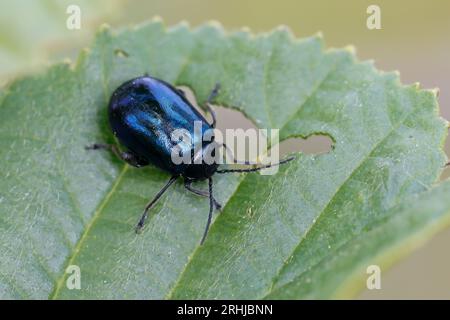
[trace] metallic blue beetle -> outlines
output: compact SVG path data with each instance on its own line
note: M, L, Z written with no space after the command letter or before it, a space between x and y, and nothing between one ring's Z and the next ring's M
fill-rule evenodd
M213 210L221 207L214 198L212 176L216 173L241 172L251 172L288 162L294 158L288 158L275 164L245 169L230 169L218 170L218 163L207 164L204 160L198 164L193 161L189 164L184 163L176 164L171 159L172 148L176 145L170 136L175 129L185 129L196 139L201 139L201 142L193 141L190 157L195 158L194 146L196 142L201 143L201 154L213 143L217 145L213 138L208 141L203 141L203 134L208 130L214 129L216 125L216 116L210 105L211 101L217 96L219 88L218 83L212 91L206 103L206 107L213 119L211 124L195 109L185 96L184 92L161 80L146 75L127 81L114 91L110 99L108 111L110 124L114 134L127 149L127 151L120 151L116 145L96 144L86 147L86 149L108 149L112 151L120 158L132 166L141 167L151 163L173 175L166 184L147 205L136 227L136 232L140 231L144 225L149 210L169 187L180 176L184 178L185 187L190 191L200 196L209 197L210 207L207 223L201 242L205 240L211 221ZM209 191L196 190L191 186L192 182L207 179L209 183ZM201 124L201 134L198 138L194 133L194 122L198 120ZM220 145L226 148L225 144Z

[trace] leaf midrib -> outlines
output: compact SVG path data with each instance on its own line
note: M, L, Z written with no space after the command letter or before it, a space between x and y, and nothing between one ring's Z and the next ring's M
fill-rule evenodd
M104 199L100 204L94 214L90 221L86 227L81 237L74 248L73 253L65 265L65 269L62 270L62 274L56 283L55 289L49 298L52 299L56 299L64 283L66 273L65 272L66 268L72 264L80 251L83 244L86 240L93 226L100 216L102 211L106 206L118 187L125 174L128 170L130 166L126 163L122 168L116 180L109 191Z

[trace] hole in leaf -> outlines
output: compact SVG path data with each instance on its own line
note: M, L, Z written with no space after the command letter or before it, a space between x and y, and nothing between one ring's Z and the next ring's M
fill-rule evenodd
M129 55L125 50L121 49L115 49L114 52L116 56L121 57L129 57Z
M450 165L447 165L442 172L440 178L441 181L448 180L446 179L450 178ZM447 157L449 156L450 148L450 139L448 138L447 137L444 150L446 151Z
M281 142L280 147L280 154L288 154L292 152L301 152L307 154L320 154L327 153L331 151L333 146L333 141L329 136L322 134L313 134L305 139L301 138L290 138Z
M301 152L305 154L323 154L331 151L333 147L333 141L327 134L316 133L318 134L312 134L304 139L299 137L286 139L279 144L280 160L287 155L293 153ZM241 129L245 130L250 129L259 129L256 125L240 111L234 109L213 105L217 118L217 128L224 133L226 129ZM211 119L210 115L206 113L203 109L198 106L195 96L190 88L185 86L176 87L182 90L185 94L187 98L205 117L209 122ZM245 159L237 159L241 161L246 160L251 160L247 151Z

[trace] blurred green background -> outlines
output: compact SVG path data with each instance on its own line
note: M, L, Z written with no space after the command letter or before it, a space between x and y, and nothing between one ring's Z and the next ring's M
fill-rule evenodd
M218 20L228 31L248 27L254 32L268 31L281 24L289 26L299 38L322 32L328 47L341 47L351 44L355 46L359 59L373 59L378 69L387 71L398 70L404 83L420 82L423 88L440 88L441 115L450 120L450 1L442 0L416 1L396 0L344 0L340 1L326 0L307 1L281 0L276 1L238 0L219 1L215 0L107 0L90 1L84 0L0 0L0 85L20 75L36 71L52 62L68 57L74 60L80 49L90 44L98 27L105 22L115 27L133 25L156 16L162 17L168 26L184 20L195 26L209 20ZM450 299L450 256L448 249L450 242L450 229L438 235L425 246L389 270L382 273L382 290L362 292L360 298L441 298ZM81 30L70 30L66 29L67 7L70 3L81 7ZM381 7L381 30L368 30L366 26L367 8L371 3ZM448 168L442 178L450 177ZM450 143L447 141L446 150L450 151Z

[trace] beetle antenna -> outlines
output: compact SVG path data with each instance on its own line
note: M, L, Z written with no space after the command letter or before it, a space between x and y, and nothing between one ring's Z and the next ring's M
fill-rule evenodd
M205 240L211 223L214 206L213 190L213 181L211 177L208 178L209 190L209 199L210 205L207 223L200 243L201 245L203 244Z
M286 163L295 159L295 157L290 157L277 162L279 163L270 164L258 167L245 169L231 169L217 170L216 173L221 173L246 172L253 172L260 171L260 170L276 166Z
M146 206L144 212L135 228L136 233L139 233L142 229L147 218L148 214L148 212L152 207L159 199L170 186L171 185L175 182L179 175L175 175L170 178L170 179L166 184L156 195Z

